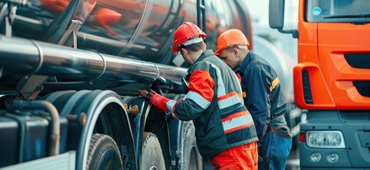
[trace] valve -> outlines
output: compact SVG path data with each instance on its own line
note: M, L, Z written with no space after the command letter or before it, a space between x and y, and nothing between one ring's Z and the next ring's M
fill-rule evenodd
M123 106L126 110L127 112L134 115L138 115L139 110L137 105L134 105L129 107L128 104L124 103Z
M163 77L159 76L161 77L159 77L155 79L154 80L151 86L151 89L162 95L163 95L163 93L161 89L160 90L160 86L166 84L167 82L167 80Z

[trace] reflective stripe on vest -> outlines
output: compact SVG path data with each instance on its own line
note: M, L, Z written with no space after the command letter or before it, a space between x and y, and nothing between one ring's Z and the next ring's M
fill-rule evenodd
M178 118L174 113L174 109L175 105L179 102L174 100L169 100L166 104L166 106L169 111L173 116L174 118L178 119Z
M248 111L244 111L242 112L236 113L227 117L223 119L222 120L223 127L226 134L243 128L250 126L254 124L253 120L249 112Z
M236 104L237 103L242 102L243 104L243 101L242 94L239 94L235 92L232 92L228 94L220 97L218 97L218 101L220 109L223 109L231 106Z
M212 102L210 102L197 93L195 92L189 91L184 98L185 99L190 99L194 101L194 103L195 101L197 105L204 109L208 108L211 103Z
M279 83L279 79L277 76L272 82L272 84L270 88L270 92L272 92L272 91L280 82Z

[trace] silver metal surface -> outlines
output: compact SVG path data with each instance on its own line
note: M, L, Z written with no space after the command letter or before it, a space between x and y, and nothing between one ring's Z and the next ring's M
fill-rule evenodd
M98 79L103 79L107 77L119 80L124 79L125 76L156 78L161 76L172 82L181 84L181 78L187 74L187 69L183 68L131 59L88 51L75 49L67 47L50 44L34 41L12 38L1 36L0 39L0 57L1 55L0 65L4 65L3 73L36 74L54 76L65 76L78 79L87 79L92 80L101 77Z
M75 170L76 151L70 151L56 156L44 158L33 161L23 163L1 168L3 170L26 170L24 169L31 170L45 170L49 169L58 170Z

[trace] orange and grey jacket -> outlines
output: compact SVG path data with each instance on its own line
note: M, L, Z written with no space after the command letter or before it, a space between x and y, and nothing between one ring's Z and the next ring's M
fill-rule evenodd
M241 82L243 90L246 92L246 96L244 96L244 101L254 120L260 142L262 142L264 135L269 131L274 131L282 136L291 137L290 129L287 125L284 115L287 109L287 104L286 99L283 93L280 89L280 85L278 77L275 71L271 65L265 60L261 57L250 51L242 62L237 71L235 71L241 75Z
M214 54L212 50L205 50L194 64L190 66L188 71L187 80L189 84L188 88L188 92L184 98L177 101L171 100L166 103L167 108L175 118L182 120L193 120L197 132L195 132L198 148L203 158L207 160L221 152L229 148L253 142L258 140L254 123L250 114L243 102L241 86L234 72L218 58Z

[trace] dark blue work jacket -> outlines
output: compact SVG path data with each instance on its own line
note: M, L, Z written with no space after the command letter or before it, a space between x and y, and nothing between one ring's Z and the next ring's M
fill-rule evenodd
M285 96L281 90L279 79L275 71L271 65L265 60L251 51L250 51L240 65L236 72L240 74L242 79L241 82L244 93L244 102L251 114L255 123L259 140L262 142L264 134L269 131L274 131L284 136L291 137L290 129L287 125L284 115L287 109L287 104Z

